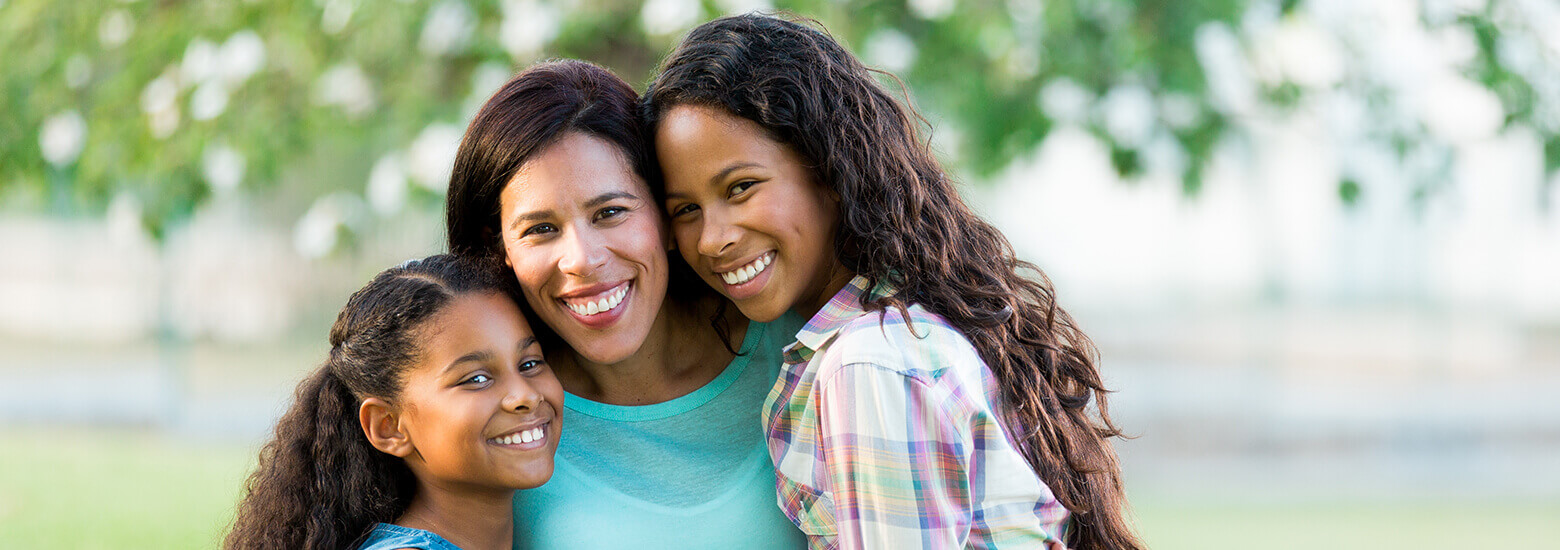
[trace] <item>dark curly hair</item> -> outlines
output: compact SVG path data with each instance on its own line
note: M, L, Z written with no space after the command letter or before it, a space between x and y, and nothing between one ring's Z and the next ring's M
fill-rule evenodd
M884 90L866 67L825 32L797 22L764 15L741 15L714 20L695 28L665 60L641 100L641 114L650 129L675 105L715 107L757 123L774 139L804 157L815 178L840 195L840 227L834 239L834 254L843 266L875 283L887 281L899 288L895 295L863 304L874 312L917 304L946 318L968 338L992 371L1000 387L1006 428L1034 469L1074 516L1065 536L1069 548L1143 548L1126 518L1126 503L1118 460L1107 438L1123 435L1110 419L1094 346L1056 302L1050 282L1038 268L1017 258L1007 238L969 208L918 132L919 116Z
M440 254L385 270L350 297L329 333L331 349L325 362L298 386L293 403L277 423L273 439L262 448L256 471L248 478L233 527L225 539L225 549L291 549L338 550L355 546L377 522L392 522L405 511L416 489L413 474L402 459L379 451L369 443L359 423L359 408L365 398L374 397L393 402L402 390L405 372L419 357L418 329L460 294L489 291L517 298L512 281L501 264L483 259Z

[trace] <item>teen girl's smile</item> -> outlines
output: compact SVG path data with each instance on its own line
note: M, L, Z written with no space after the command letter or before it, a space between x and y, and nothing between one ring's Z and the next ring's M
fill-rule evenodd
M823 306L852 276L833 255L833 239L838 223L838 198L829 188L816 182L805 160L791 148L773 139L759 125L716 108L683 105L671 108L657 126L655 144L664 175L667 194L665 204L680 253L706 282L733 300L745 316L760 322L772 321L792 308L809 317Z
M669 236L644 183L620 149L608 141L580 132L572 132L537 153L521 167L500 194L500 223L507 264L512 268L532 309L583 357L594 362L612 364L631 357L645 340L658 314L667 286Z

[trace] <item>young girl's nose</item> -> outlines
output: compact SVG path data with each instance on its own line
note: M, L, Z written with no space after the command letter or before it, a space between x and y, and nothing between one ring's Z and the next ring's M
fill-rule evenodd
M542 399L541 395L525 378L517 376L509 386L506 394L500 406L508 411L524 411L535 409Z
M710 208L705 211L701 224L698 245L699 254L709 257L717 257L724 253L735 243L737 232L735 226L730 221L722 210L718 208Z

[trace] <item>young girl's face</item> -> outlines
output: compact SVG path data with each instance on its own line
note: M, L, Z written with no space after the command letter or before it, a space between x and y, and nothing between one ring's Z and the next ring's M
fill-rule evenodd
M655 144L665 179L667 197L664 205L671 218L672 231L682 256L706 282L734 301L744 316L766 323L793 309L809 316L822 307L851 277L836 261L832 242L838 226L838 196L814 180L803 159L788 146L772 139L757 124L715 108L684 105L671 108L656 128Z
M511 299L495 293L466 293L458 296L419 328L420 354L417 363L406 372L396 420L415 450L404 457L426 483L456 484L474 487L520 489L539 486L550 478L561 425L562 389L520 311Z
M647 186L615 144L574 131L527 161L500 194L500 222L507 263L512 267L534 312L583 356L598 363L617 363L637 353L646 339L664 301L669 275L667 248L670 244L661 215Z

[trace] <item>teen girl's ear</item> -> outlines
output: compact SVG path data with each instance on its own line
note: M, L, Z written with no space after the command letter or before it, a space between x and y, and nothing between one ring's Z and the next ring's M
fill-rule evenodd
M394 407L382 399L370 397L364 400L359 411L359 421L365 435L372 446L384 453L403 458L411 455L415 448L408 434L401 428L399 414Z

